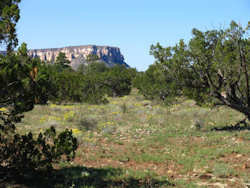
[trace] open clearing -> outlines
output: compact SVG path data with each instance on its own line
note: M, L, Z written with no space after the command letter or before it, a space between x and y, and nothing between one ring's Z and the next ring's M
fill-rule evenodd
M53 187L172 187L216 187L220 188L227 187L239 188L250 187L250 126L232 126L244 118L241 114L224 107L213 109L197 107L193 101L187 100L167 107L145 99L134 90L129 96L118 98L109 98L110 103L101 105L76 104L72 105L59 105L51 104L44 106L36 106L34 110L25 114L23 121L17 125L18 131L24 133L30 130L35 133L42 131L51 126L55 126L58 132L67 128L72 129L74 135L78 138L79 144L75 160L71 163L62 162L56 166L59 174L63 174L67 178L54 180L46 180L47 184Z

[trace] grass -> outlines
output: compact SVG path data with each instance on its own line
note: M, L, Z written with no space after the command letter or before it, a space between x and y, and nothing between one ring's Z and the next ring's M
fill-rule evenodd
M172 187L215 187L221 185L229 187L244 187L250 181L250 126L235 129L234 124L243 119L243 115L225 107L213 109L199 107L192 100L183 100L179 103L171 106L166 106L145 99L134 90L129 96L118 98L109 98L110 103L103 105L92 105L84 104L60 105L50 104L46 106L37 106L30 112L26 113L23 122L17 125L18 131L24 133L30 130L36 134L54 125L59 132L67 128L72 129L80 144L74 161L69 164L63 162L56 166L55 176L60 177L64 174L64 178L53 178L44 180L44 185L50 183L52 187ZM28 183L27 187L33 187ZM22 181L18 184L24 185Z

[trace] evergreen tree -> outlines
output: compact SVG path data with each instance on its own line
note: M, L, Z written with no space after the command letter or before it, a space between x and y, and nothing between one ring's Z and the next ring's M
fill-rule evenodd
M77 141L72 135L72 131L66 130L57 136L54 128L53 127L44 133L40 133L38 137L34 138L31 132L23 135L21 135L15 132L15 123L21 120L23 116L22 113L33 109L34 105L39 97L41 97L45 103L47 99L42 97L46 92L46 88L44 75L39 74L38 65L39 63L36 59L32 60L27 54L27 49L26 44L22 44L18 50L17 54L13 53L13 49L17 46L17 42L15 26L19 18L18 0L4 0L0 2L0 42L6 44L7 52L6 56L0 56L0 140L0 167L11 169L14 169L16 173L22 174L26 172L43 168L46 169L52 169L52 162L57 162L61 157L63 155L67 156L68 161L74 157L77 146Z
M96 62L100 60L100 58L95 54L89 54L86 58L86 62L87 60L88 64Z
M0 5L0 44L5 44L7 47L7 52L8 54L12 52L15 47L17 46L18 42L16 34L16 30L15 28L18 21L20 17L19 14L19 10L18 3L22 0L1 0Z
M67 58L65 54L66 53L60 52L57 57L55 63L55 64L58 68L59 72L60 71L67 69L70 69L70 62Z
M250 57L250 39L248 34L250 27L250 21L245 29L233 21L232 21L229 28L225 30L212 30L204 32L194 29L192 30L193 37L188 44L187 46L182 39L175 47L170 47L164 48L159 44L151 47L151 53L156 59L156 63L160 64L165 71L171 76L177 86L182 89L183 94L195 100L200 104L203 104L207 102L217 105L225 105L246 115L246 118L250 120L250 87L249 83Z

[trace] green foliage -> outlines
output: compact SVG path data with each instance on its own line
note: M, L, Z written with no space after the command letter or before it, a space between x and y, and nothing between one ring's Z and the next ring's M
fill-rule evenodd
M109 71L104 72L103 77L103 81L107 87L108 89L108 95L111 96L117 96L121 97L122 96L127 95L130 93L132 84L132 80L131 75L127 68L123 66L117 65L107 70Z
M46 71L47 71L54 87L54 93L49 96L49 100L53 102L84 102L97 104L100 103L105 102L105 98L106 90L104 85L102 84L101 79L101 75L97 74L88 74L84 75L81 73L69 70L65 70L60 72L59 73L57 68L53 65L47 67Z
M162 69L162 68L159 64L150 65L146 72L142 72L138 74L137 75L133 81L133 83L134 87L138 88L139 92L147 99L153 100L161 100L165 102L165 103L169 103L175 96L177 96L179 91L175 84L166 70Z
M93 62L90 64L86 65L84 71L81 72L86 75L87 74L99 74L105 72L109 69L103 62Z
M15 134L11 135L11 133L7 134L1 134L1 142L0 153L1 151L0 161L4 163L8 168L16 169L20 174L26 170L52 170L52 163L58 162L64 155L68 161L74 158L77 147L77 140L73 137L72 132L66 129L65 131L56 136L56 130L52 127L44 133L40 133L38 137L35 139L30 131L28 134L23 135Z
M39 169L44 169L48 170L52 168L52 163L57 162L62 156L66 156L68 160L73 159L77 148L77 143L76 138L72 137L72 131L66 130L57 136L54 127L44 133L40 133L37 139L30 133L23 135L16 133L16 131L14 123L21 121L23 116L22 113L32 110L35 103L46 103L48 98L48 89L52 86L50 82L49 77L46 70L39 59L31 59L27 54L27 45L23 43L16 53L13 53L13 49L17 44L17 40L15 32L15 25L19 18L18 0L5 0L0 2L0 42L6 41L7 47L7 56L0 56L0 125L0 167L4 166L8 168L16 169L17 172L22 173L26 170L31 171Z
M10 112L8 115L12 117L23 112L31 110L33 108L36 92L38 90L38 86L31 77L29 73L34 62L28 62L27 57L20 52L17 52L21 55L16 55L12 54L5 57L0 57L0 75L1 81L0 86L1 90L0 91L0 104L4 107L8 107Z
M49 95L48 90L54 86L50 83L49 76L46 71L44 66L39 59L30 59L27 54L26 44L22 44L17 53L17 55L12 54L4 57L2 56L0 60L0 77L2 81L0 84L1 89L0 92L0 105L6 110L0 110L0 140L1 144L0 151L0 163L10 168L14 168L21 173L24 170L51 169L54 162L58 162L61 157L65 155L68 160L73 159L77 146L76 138L73 137L71 131L67 130L61 133L56 137L56 133L54 128L52 128L44 133L45 134L40 133L37 139L33 137L32 133L21 135L15 132L15 128L14 123L20 121L23 116L22 113L32 110L35 103L46 103Z
M93 63L98 61L101 59L95 54L90 54L86 57L86 61L89 63Z
M38 58L32 59L27 55L27 51L26 44L22 44L18 50L17 55L11 54L13 55L4 56L0 57L0 66L1 68L0 73L0 77L2 81L0 84L1 88L0 94L1 98L0 103L5 106L9 106L14 102L14 107L11 114L17 114L32 109L34 103L40 103L45 104L48 98L48 91L53 88L52 83L49 79L49 76L46 71L44 71L45 66L43 64ZM15 113L14 110L18 110Z
M19 4L21 0L1 0L0 5L0 44L4 44L5 43L7 47L7 52L8 54L12 52L15 47L17 46L18 42L16 35L16 31L15 27L20 17L19 14L20 10L19 12L18 2Z
M66 70L58 72L57 68L53 65L49 66L47 70L49 74L55 88L54 96L49 97L51 101L60 102L68 102L66 101L75 102L85 102L95 104L104 103L108 102L105 96L122 96L127 95L131 92L132 71L122 66L115 66L110 68L106 67L104 63L100 63L96 62L89 65L84 68L84 74L78 71Z
M241 26L232 21L230 27L225 30L213 30L202 32L196 29L192 30L193 37L188 44L187 46L182 39L176 46L164 48L158 44L151 47L151 54L156 58L156 62L161 65L163 69L167 70L168 75L172 78L178 89L181 88L182 93L192 99L196 100L198 104L211 103L218 105L225 105L246 115L249 120L250 116L249 110L250 106L249 70L250 52L249 47L250 41L248 36L249 26L244 30Z
M70 62L67 58L65 54L66 53L60 52L57 57L55 63L56 67L58 71L62 71L66 69L71 69L70 66Z
M106 103L108 102L106 98L107 91L107 87L103 84L103 78L101 74L88 74L84 76L82 86L82 93L83 101L91 104L95 104Z
M57 72L57 70L53 70L55 71L52 71L50 76L54 86L55 86L55 91L54 95L51 95L50 100L60 102L64 101L68 101L81 102L82 100L82 92L81 87L82 89L82 84L83 78L81 74L75 73L76 72L66 70L61 72ZM52 69L52 67L48 67L51 69Z
M34 80L39 86L39 95L36 95L36 103L39 104L46 104L50 97L55 96L56 90L56 84L52 79L49 69L50 67L48 66L38 58L34 58L36 59L32 59L32 61L36 62L37 67L36 65L38 71L36 76Z

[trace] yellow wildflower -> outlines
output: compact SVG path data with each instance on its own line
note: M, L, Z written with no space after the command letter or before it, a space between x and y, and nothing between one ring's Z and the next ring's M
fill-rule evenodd
M45 116L41 118L40 117L40 121L41 123L52 120L60 121L62 119L60 117L52 116Z
M82 132L78 129L76 128L75 128L72 129L73 134L78 134Z
M70 111L64 114L64 120L68 120L73 118L75 114L75 112L74 111Z
M50 104L49 106L52 108L56 108L58 106L55 104Z
M66 109L73 109L75 107L72 105L64 105L66 106L61 106L61 108Z
M0 108L0 111L4 112L9 111L5 108Z

